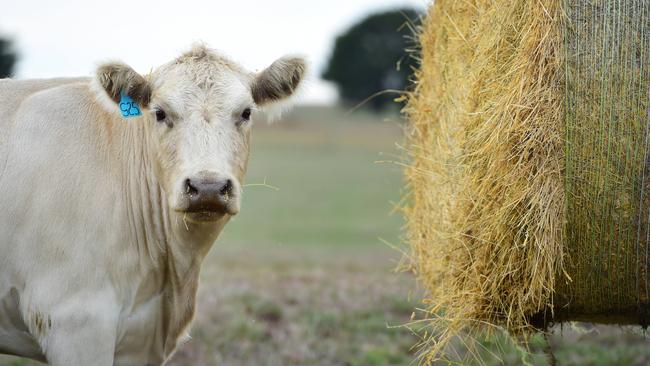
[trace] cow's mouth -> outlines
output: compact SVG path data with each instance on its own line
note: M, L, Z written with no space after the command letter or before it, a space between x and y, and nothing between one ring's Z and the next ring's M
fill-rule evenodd
M218 221L227 216L233 216L237 214L239 210L239 206L236 201L232 203L217 207L207 206L203 206L177 207L175 210L180 216L185 224L190 223L210 223Z
M183 214L183 220L188 221L200 223L214 222L220 220L227 213L222 211L217 212L215 211L184 211Z

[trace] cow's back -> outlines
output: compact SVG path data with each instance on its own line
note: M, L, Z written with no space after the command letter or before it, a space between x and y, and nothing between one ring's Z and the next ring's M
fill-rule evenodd
M22 102L31 95L40 91L59 86L71 83L87 81L89 78L53 78L51 79L36 79L24 80L0 79L0 175L2 172L3 164L2 157L7 157L7 143L12 130L13 131L16 112L19 108Z
M36 79L24 80L0 79L0 100L3 100L0 104L0 127L5 128L7 123L9 122L22 101L29 96L39 91L62 85L71 83L88 81L88 78L54 78L50 79Z

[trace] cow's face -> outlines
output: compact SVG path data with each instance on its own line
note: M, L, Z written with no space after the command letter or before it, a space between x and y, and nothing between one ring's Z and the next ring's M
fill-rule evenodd
M300 83L305 72L305 62L299 58L282 58L260 73L254 74L248 72L212 51L203 47L198 47L174 61L161 67L146 77L140 76L128 66L120 64L110 64L99 67L97 79L112 100L119 104L123 92L139 104L144 118L123 121L126 123L144 123L155 175L165 190L171 209L180 213L188 220L195 222L214 222L227 215L233 215L239 212L242 182L247 166L251 129L251 119L257 109L278 102L291 96Z

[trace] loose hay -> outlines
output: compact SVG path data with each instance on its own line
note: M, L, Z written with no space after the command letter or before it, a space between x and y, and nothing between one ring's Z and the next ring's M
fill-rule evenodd
M644 192L649 180L647 117L650 51L648 24L650 6L640 1L485 0L435 0L420 33L421 67L416 73L416 86L405 109L411 122L407 140L411 163L405 170L409 194L405 209L407 239L412 247L411 268L429 291L428 303L434 329L425 361L430 363L443 352L451 338L466 331L473 335L487 324L502 326L513 334L524 334L536 325L544 326L551 320L580 319L623 322L646 322L642 316L647 305L648 220L649 194Z

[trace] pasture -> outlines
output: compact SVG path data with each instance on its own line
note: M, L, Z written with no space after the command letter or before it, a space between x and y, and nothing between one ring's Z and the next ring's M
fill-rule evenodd
M302 107L286 117L284 121L270 125L258 120L254 129L252 154L241 213L232 220L210 253L202 270L197 315L191 331L192 340L180 348L168 365L416 365L413 345L419 340L408 328L398 326L408 322L419 297L412 275L393 273L401 255L386 242L399 246L402 220L398 212L390 214L403 186L400 166L385 161L399 160L400 152L395 143L401 140L401 117L396 115L377 117L359 111L347 117L341 109ZM551 341L560 365L640 365L650 363L650 348L638 328L625 329L566 325L557 329ZM510 344L497 337L486 341L480 358L487 364L520 364L520 353ZM534 365L546 365L548 360L540 352L547 346L542 338L533 343L533 354L526 358ZM0 366L32 366L38 363L0 355Z

